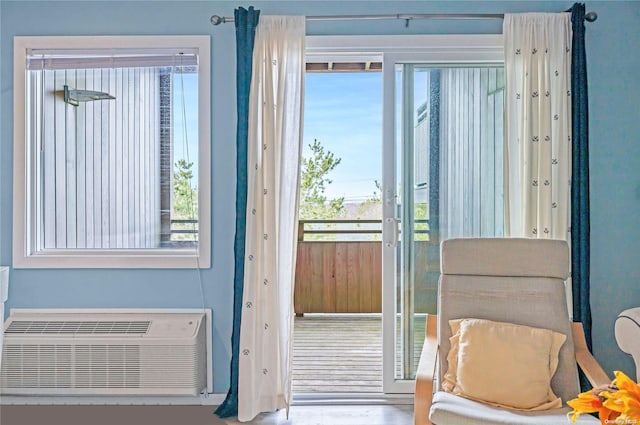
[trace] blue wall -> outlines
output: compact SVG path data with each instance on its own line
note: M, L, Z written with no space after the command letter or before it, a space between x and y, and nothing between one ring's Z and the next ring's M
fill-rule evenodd
M13 115L12 110L12 36L24 35L212 34L212 135L212 209L213 225L212 268L200 271L204 286L204 304L214 310L214 391L223 393L228 387L232 306L234 203L235 151L235 55L234 27L230 24L212 27L208 18L213 14L232 16L234 7L251 3L203 1L4 1L0 2L0 203L0 264L11 264ZM591 127L592 283L595 354L608 372L618 368L632 374L634 365L617 347L613 335L614 319L621 310L640 305L640 215L640 120L638 116L640 50L640 2L589 2L586 9L599 12L598 22L587 25L587 42ZM201 303L197 271L190 270L13 270L8 307L199 307ZM509 2L479 1L467 2L253 1L254 5L266 14L305 14L432 13L562 11L571 6L572 2ZM501 21L456 22L452 21L415 21L406 29L403 22L392 21L362 22L309 22L307 34L501 33Z

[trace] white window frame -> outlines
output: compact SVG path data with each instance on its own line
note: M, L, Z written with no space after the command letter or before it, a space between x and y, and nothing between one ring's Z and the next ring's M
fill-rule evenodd
M14 37L14 127L13 268L209 268L211 263L211 218L210 195L211 163L210 147L211 139L210 116L211 105L210 96L210 35L191 36L60 36ZM33 177L30 173L29 163L32 159L28 157L26 124L28 115L26 100L26 62L28 49L102 49L111 47L139 49L158 48L196 48L199 55L198 78L198 191L199 227L197 249L42 249L36 251L30 243L32 230L36 224L35 214L30 214L29 209L36 196L30 192L30 182Z
M397 240L397 224L384 219L394 217L396 176L395 159L391 161L384 159L395 158L395 64L410 63L433 64L433 65L450 64L504 63L503 35L499 34L455 34L451 35L399 35L377 36L306 36L306 53L308 62L349 61L383 61L383 150L383 191L382 195L383 207L383 285L382 303L383 319L383 391L386 395L395 394L409 394L414 392L415 380L396 379L394 371L395 367L395 278L395 240Z

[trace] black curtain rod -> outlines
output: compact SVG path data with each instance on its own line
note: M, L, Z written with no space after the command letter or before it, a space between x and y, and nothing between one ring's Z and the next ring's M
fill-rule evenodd
M476 13L472 14L399 14L377 15L335 15L313 16L307 16L306 19L310 21L347 20L404 20L408 22L415 19L453 20L469 20L492 19L503 19L505 14L489 14ZM221 24L234 22L234 17L222 17L218 15L212 15L210 21L215 26ZM597 21L597 12L589 12L585 14L585 20L589 22Z

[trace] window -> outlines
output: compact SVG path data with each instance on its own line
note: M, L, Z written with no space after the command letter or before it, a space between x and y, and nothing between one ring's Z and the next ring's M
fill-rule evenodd
M16 37L15 41L14 252L14 267L204 267L209 267L210 237L209 199L210 153L209 36L183 36L179 37Z
M397 170L401 173L403 168L410 170L404 186L412 192L402 194L413 202L412 217L416 239L439 241L452 238L469 237L499 237L504 235L503 152L504 72L502 64L466 64L462 67L457 64L440 65L403 63L396 65L397 102L396 109L402 112L401 122L397 123L398 138L406 142L406 162Z

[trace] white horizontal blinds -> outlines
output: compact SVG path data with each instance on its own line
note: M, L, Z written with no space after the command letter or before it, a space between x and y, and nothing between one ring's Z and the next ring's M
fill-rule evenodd
M74 49L30 49L27 53L27 70L56 70L110 68L131 68L177 66L194 66L198 64L198 49L94 49L90 50Z
M159 246L159 189L160 185L159 164L159 68L134 68L100 69L87 68L33 72L32 84L37 87L41 81L41 103L33 102L42 121L41 141L44 148L41 157L42 183L42 232L45 248L154 248ZM117 97L112 100L82 102L76 107L64 102L62 91L65 85L75 89L105 92Z
M451 68L442 70L441 79L440 131L441 141L440 151L441 161L440 216L441 238L496 236L504 235L504 217L502 179L503 129L503 101L504 73L502 68Z

